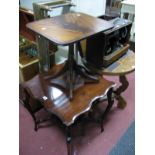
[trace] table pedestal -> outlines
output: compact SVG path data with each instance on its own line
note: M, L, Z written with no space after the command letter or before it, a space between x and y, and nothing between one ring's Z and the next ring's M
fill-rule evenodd
M76 61L74 59L74 46L73 44L69 46L69 50L68 59L63 67L60 71L53 75L49 74L51 75L45 77L44 79L48 80L49 79L55 79L59 78L59 77L64 75L67 71L68 77L69 78L65 80L69 81L66 83L66 89L68 89L69 93L69 98L72 99L73 97L74 83L76 83L75 81L77 76L80 75L81 79L81 82L84 83L95 83L99 82L98 77L97 75L91 75L93 74L89 72L84 66L80 65L78 65ZM76 74L76 78L75 76Z
M123 109L126 105L126 101L125 100L121 95L121 93L122 93L128 88L129 84L129 81L128 83L127 79L125 75L121 75L120 77L119 75L119 81L121 84L119 88L114 91L116 100L118 101L118 106L117 104L118 108L119 108Z

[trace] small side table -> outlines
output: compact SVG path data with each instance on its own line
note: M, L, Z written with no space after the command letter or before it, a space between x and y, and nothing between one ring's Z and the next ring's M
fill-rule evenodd
M45 92L45 96L42 97L45 109L51 113L57 116L66 127L68 152L68 155L70 155L70 147L71 139L70 128L71 124L73 124L75 119L79 116L90 110L93 102L103 97L107 94L109 103L103 115L103 118L107 114L112 106L112 101L111 97L112 91L110 91L114 85L114 83L97 77L88 72L84 66L79 65L77 61L74 59L76 51L76 47L78 48L80 41L84 39L88 38L112 28L113 24L86 14L76 12L78 13L69 13L54 17L37 21L27 24L27 27L33 31L38 35L47 39L53 42L54 44L64 46L69 46L68 60L66 61L64 66L58 70L53 68L51 72L45 76L39 76L44 78L41 81L42 88ZM46 86L51 89L46 89ZM109 90L111 95L108 95ZM48 56L47 54L45 51L45 55ZM50 81L47 85L47 81ZM54 99L58 97L58 100ZM49 86L55 87L53 88Z
M96 73L96 72L101 75L108 75L115 76L119 76L119 80L121 84L119 88L118 89L114 91L114 97L117 99L118 103L118 107L123 109L126 105L126 101L125 100L121 95L121 93L125 91L128 87L129 83L127 80L126 75L134 71L135 69L135 55L133 51L129 50L128 50L126 54L124 55L119 59L106 68L102 69L98 69L93 66L84 60L83 61L88 70L90 70L92 72Z
M113 24L108 22L89 15L82 13L77 13L79 12L76 13L69 13L54 17L37 21L27 24L27 27L33 31L40 36L41 36L53 42L54 44L64 46L69 46L69 50L68 59L66 62L66 64L62 70L54 77L48 77L50 78L54 78L58 77L67 71L69 71L68 74L68 80L66 80L67 88L69 92L69 95L70 101L73 97L73 93L75 80L76 80L75 76L75 72L82 76L81 82L83 79L85 83L87 78L87 81L98 82L97 78L92 76L87 73L85 68L78 65L74 57L75 52L74 49L79 43L82 40L93 36L107 30L112 28ZM45 51L45 55L48 56L46 52Z
M118 107L120 108L124 108L126 106L126 102L124 98L121 95L121 93L125 91L128 87L129 83L126 77L126 75L134 71L135 69L135 55L133 51L129 50L128 51L123 57L122 57L114 63L107 68L106 68L102 70L102 74L106 75L119 76L119 80L121 84L119 88L116 90L115 91L115 97L118 101Z
M74 91L74 98L70 101L68 97L67 92L63 86L64 86L68 75L61 76L59 79L46 79L47 74L56 74L63 68L63 64L56 65L48 72L50 73L39 74L27 82L23 83L24 89L26 94L25 106L33 117L35 124L35 131L37 131L39 124L45 121L50 119L49 117L45 119L40 120L36 120L34 114L30 105L33 104L33 108L41 104L48 113L55 116L61 121L61 126L65 129L66 133L66 139L67 145L68 155L71 155L72 151L72 143L71 145L72 137L71 130L78 118L83 117L82 128L87 118L100 124L101 132L105 131L104 130L103 125L103 121L109 112L114 102L112 97L113 91L114 86L115 88L115 83L107 80L102 77L101 76L98 83L80 84L80 77L77 76L77 81L75 85L76 89ZM108 103L104 111L103 110L99 119L93 119L90 115L93 111L93 107L99 105L97 104L106 99L107 98Z

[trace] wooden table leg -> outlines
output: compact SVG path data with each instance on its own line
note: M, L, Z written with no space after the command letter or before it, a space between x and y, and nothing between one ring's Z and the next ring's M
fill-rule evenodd
M45 38L39 35L37 35L37 43L38 47L39 61L39 71L42 73L49 71L50 67L54 65L55 63L55 59L54 55L52 56L53 62L50 61L49 46L49 41Z
M105 110L101 117L101 132L105 131L104 130L103 126L103 122L105 118L109 112L112 107L112 106L114 102L112 95L113 93L113 89L112 88L108 91L107 95L108 103L108 105Z
M119 75L119 80L121 84L119 88L115 91L115 97L118 102L118 108L122 108L121 109L125 108L127 103L126 103L125 99L121 96L121 93L125 91L128 87L129 85L129 81L128 83L127 79L125 75L121 75L120 77Z
M74 55L74 44L71 44L69 47L69 54L68 58L69 64L69 98L72 99L73 97L73 75L74 77L73 73L74 75L73 69Z
M66 135L67 149L68 155L72 155L72 151L71 138L71 127L69 126L67 127L66 128Z

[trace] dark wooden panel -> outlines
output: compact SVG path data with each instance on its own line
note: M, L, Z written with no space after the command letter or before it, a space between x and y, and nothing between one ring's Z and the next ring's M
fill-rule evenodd
M24 8L21 8L20 6L19 11L19 31L20 35L22 35L32 41L35 41L35 33L29 30L26 26L27 23L34 21L34 16L32 11L28 9Z

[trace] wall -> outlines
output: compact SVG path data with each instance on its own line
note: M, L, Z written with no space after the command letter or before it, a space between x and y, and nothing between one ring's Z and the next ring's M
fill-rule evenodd
M72 1L76 6L77 7L72 7L72 10L75 11L83 12L89 14L93 16L97 16L105 14L105 10L106 0L72 0ZM44 1L48 1L46 0L20 0L21 6L31 9L33 9L32 4L32 3L37 2ZM61 14L62 9L60 8L58 9L54 9L56 10L52 11L52 15L56 15Z

